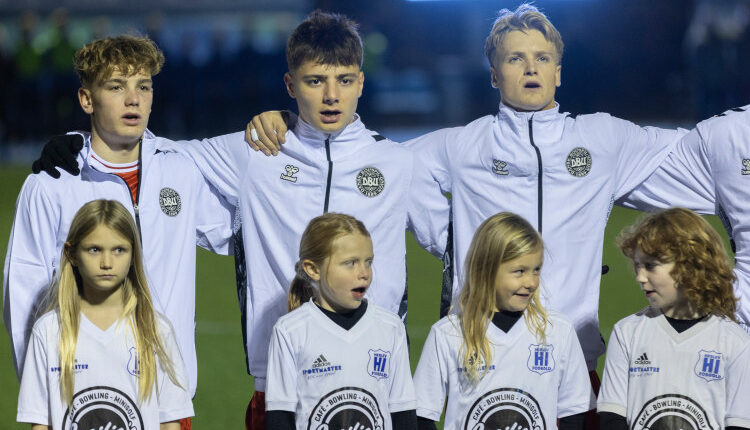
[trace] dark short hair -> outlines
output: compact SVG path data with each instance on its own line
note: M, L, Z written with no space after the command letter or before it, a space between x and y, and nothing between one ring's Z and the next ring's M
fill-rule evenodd
M309 15L303 22L299 24L290 36L287 43L286 54L289 71L293 72L305 62L314 61L320 64L325 64L341 66L349 66L353 65L362 66L363 56L363 49L362 42L357 30L358 24L343 15L323 12L317 9Z

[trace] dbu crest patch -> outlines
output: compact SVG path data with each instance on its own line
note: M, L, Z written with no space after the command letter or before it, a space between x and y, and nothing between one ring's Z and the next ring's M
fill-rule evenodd
M165 187L160 190L159 197L159 201L162 212L170 217L174 217L178 215L181 209L181 199L179 194L173 189L168 187Z
M391 352L379 350L368 350L369 358L367 368L368 374L378 380L388 378L391 358Z
M554 345L540 344L530 344L529 349L530 353L527 362L527 366L529 370L540 375L553 371L555 367L555 361L553 353L554 349Z
M566 159L566 168L571 175L578 177L584 177L590 172L592 164L592 157L589 151L582 147L576 147L568 155Z
M368 197L374 197L380 194L383 190L385 186L385 179L382 173L376 167L366 167L357 174L356 183L358 190L364 195Z
M696 375L701 378L709 382L723 379L724 375L723 354L719 352L701 350L694 369Z

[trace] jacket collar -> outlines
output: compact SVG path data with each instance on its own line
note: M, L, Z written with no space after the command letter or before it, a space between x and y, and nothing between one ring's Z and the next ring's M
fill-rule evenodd
M562 137L566 118L568 114L559 112L559 105L556 101L554 107L546 110L526 112L517 111L511 107L506 105L501 102L496 119L501 130L511 133L525 139L529 139L529 125L531 121L533 131L533 135L535 144L549 144L559 141Z
M81 170L85 170L90 171L95 170L91 163L91 158L94 153L91 144L91 133L84 131L75 131L68 134L78 134L82 136L84 140L84 144L79 156L79 164L81 164ZM156 137L150 130L146 129L140 144L140 158L141 164L138 169L142 168L150 160L150 156L156 152Z
M359 116L355 114L354 120L344 128L334 133L327 133L319 131L312 126L301 119L298 120L293 131L303 146L314 149L324 149L326 140L328 140L331 150L331 160L339 159L359 150L363 146L370 144L374 141L369 135L370 134L361 120Z

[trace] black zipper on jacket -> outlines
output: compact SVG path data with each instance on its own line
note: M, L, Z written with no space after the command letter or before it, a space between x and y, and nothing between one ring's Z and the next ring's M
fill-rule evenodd
M531 144L535 150L537 155L538 167L538 187L537 185L538 193L538 231L541 235L542 231L542 225L543 203L543 186L542 182L543 178L543 172L542 159L541 154L539 149L534 142L533 133L533 115L528 121L529 138Z
M328 170L326 186L324 205L324 213L328 212L330 192L333 164L331 159L330 150L330 135L326 138L325 143L326 155L328 163Z

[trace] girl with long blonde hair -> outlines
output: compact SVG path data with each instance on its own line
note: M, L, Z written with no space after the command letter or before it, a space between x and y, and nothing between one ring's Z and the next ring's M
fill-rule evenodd
M370 235L362 222L348 215L336 213L327 213L311 220L301 238L296 274L289 291L289 313L277 320L270 342L266 399L267 428L277 430L292 430L296 428L327 429L351 429L412 430L416 427L415 401L409 361L405 328L399 317L369 302L366 297L379 292L369 292L372 277L373 246Z
M193 415L192 404L188 394L184 368L171 327L165 318L155 313L144 270L138 230L129 212L118 201L94 200L83 205L73 218L63 250L55 280L48 294L44 313L34 324L21 382L17 421L32 423L32 429L106 428L111 429L180 429L178 420Z
M584 414L592 407L592 394L582 351L572 324L557 314L547 312L541 304L540 274L543 261L543 241L537 232L523 217L505 212L494 215L483 222L475 233L466 259L465 278L456 312L442 319L433 325L426 342L414 377L418 401L417 411L420 429L434 428L446 404L445 429L558 429L582 429Z
M720 236L705 219L690 210L675 208L646 216L621 232L618 238L618 246L633 263L635 279L649 304L646 308L617 322L610 337L598 405L603 430L621 430L709 428L732 430L750 429L750 337L736 322L737 299L734 292L732 264Z

